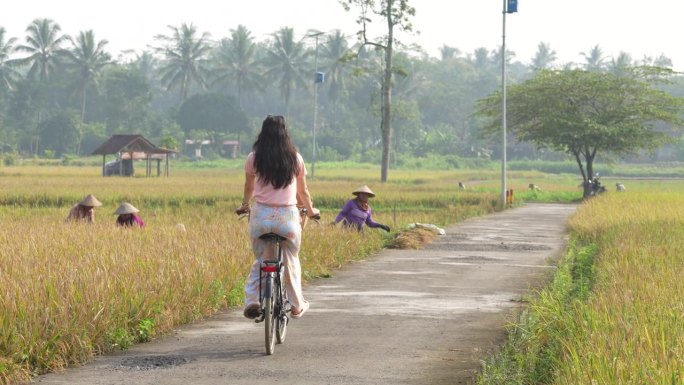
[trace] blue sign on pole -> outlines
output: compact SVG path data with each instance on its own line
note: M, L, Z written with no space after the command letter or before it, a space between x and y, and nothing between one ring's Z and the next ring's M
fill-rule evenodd
M517 12L517 0L507 0L507 8L506 13L513 13Z
M316 72L315 81L315 83L324 83L325 79L325 73L323 72Z

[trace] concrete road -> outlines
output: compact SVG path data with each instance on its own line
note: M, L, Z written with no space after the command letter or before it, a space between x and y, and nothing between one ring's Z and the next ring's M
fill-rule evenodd
M552 259L562 253L566 244L565 221L576 210L574 205L550 204L527 204L522 207L480 218L471 219L446 229L447 233L422 250L386 250L366 260L352 264L337 273L333 278L317 280L305 288L305 295L313 306L302 319L290 321L286 343L277 346L273 356L264 355L264 326L243 318L240 310L231 310L199 323L187 326L170 336L117 353L97 358L84 366L38 377L35 381L42 384L98 385L172 384L193 385L224 384L374 384L471 384L480 367L480 361L503 342L507 316L518 306L524 293L548 279L554 270Z

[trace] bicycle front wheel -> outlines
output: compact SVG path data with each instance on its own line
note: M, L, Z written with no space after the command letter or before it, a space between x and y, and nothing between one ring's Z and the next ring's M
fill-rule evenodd
M277 316L275 313L273 286L273 277L269 277L267 281L266 290L266 294L264 300L264 315L265 337L266 354L271 355L274 353L275 343L275 327Z

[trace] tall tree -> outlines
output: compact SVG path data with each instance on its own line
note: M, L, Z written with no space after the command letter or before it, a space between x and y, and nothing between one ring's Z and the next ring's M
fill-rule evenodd
M608 67L608 70L616 74L620 75L624 75L629 73L633 64L633 60L630 54L623 51L621 51L618 56L612 59Z
M192 24L183 23L180 27L167 26L172 31L171 35L158 35L154 37L164 45L155 49L164 56L164 62L160 70L162 75L161 82L168 90L178 87L181 99L186 101L190 88L194 82L202 88L206 90L207 62L207 56L211 48L209 41L209 34L205 32L198 36L197 28Z
M92 86L97 91L99 87L99 81L103 70L107 65L112 64L110 53L105 52L104 48L108 43L107 39L96 42L93 30L81 31L75 41L72 40L73 48L66 52L67 64L75 70L76 82L75 92L80 96L80 113L81 123L85 123L87 92L88 87Z
M602 50L599 45L595 45L586 53L584 52L580 53L585 59L584 69L588 71L600 71L604 69L605 65L606 58Z
M655 58L650 56L646 56L642 59L640 64L646 66L654 66L666 68L672 68L673 65L672 60L663 54L662 54Z
M289 114L289 110L291 98L295 89L307 87L310 78L307 65L307 59L308 55L304 45L301 41L294 40L294 29L287 27L283 27L272 35L274 39L268 50L265 65L267 66L266 75L277 82L282 96L285 102L285 106L286 114Z
M61 27L51 19L35 19L27 28L26 44L17 46L17 51L29 53L29 56L17 60L20 64L29 66L27 77L30 79L38 79L41 88L35 98L29 99L29 104L38 103L37 108L33 108L36 112L38 126L43 121L43 115L44 105L42 101L46 94L45 89L50 78L54 71L60 67L63 59L65 50L62 47L69 39L68 35L61 33ZM37 154L39 150L40 134L39 127L27 127L29 132L31 153Z
M65 52L62 47L69 39L68 35L61 34L61 27L56 23L50 19L35 19L27 28L26 44L17 46L17 51L28 53L30 55L20 60L20 63L30 65L28 73L28 77L34 79L38 77L40 81L46 82L56 67L60 65Z
M672 96L655 88L653 82L666 76L671 76L672 71L656 68L642 67L630 69L625 75L580 70L558 71L542 70L533 78L523 83L511 86L507 95L507 115L509 126L519 140L532 142L540 148L549 148L567 153L576 160L585 184L584 196L590 195L590 185L586 182L594 175L593 164L599 152L605 157L635 154L640 150L654 150L664 143L673 141L674 137L654 128L655 123L662 122L678 128L684 124L681 115L684 105L684 99ZM501 112L501 94L497 92L480 101L478 114L491 118L487 127L489 133L498 132Z
M480 70L486 70L490 68L493 64L493 60L490 56L490 53L488 49L484 47L479 47L473 51L473 55L469 55L469 60L472 62L473 66Z
M395 28L405 31L412 31L412 26L409 19L415 15L415 8L411 7L408 0L339 0L348 12L352 6L357 7L360 12L357 22L362 28L358 33L362 46L371 45L384 52L384 67L382 81L381 129L383 146L381 172L381 182L387 182L390 158L392 105L391 97L392 93L393 63L394 45L396 41L395 36ZM372 21L371 14L381 17L387 26L387 35L377 40L370 40L367 35L368 24Z
M60 156L66 153L70 153L77 151L76 144L79 141L80 131L78 118L75 112L65 110L56 113L40 123L39 127L45 145L55 151L55 155Z
M461 52L458 48L449 46L447 45L443 45L440 49L440 58L442 61L456 58L460 56Z
M6 92L14 89L16 83L21 76L19 72L16 69L17 62L13 59L9 56L14 52L15 48L14 43L16 42L16 38L12 38L6 39L5 34L5 28L0 27L0 96Z
M330 101L335 105L344 89L346 83L348 63L351 57L351 54L346 37L340 30L336 30L333 34L328 35L324 43L321 48L321 57L322 67L327 70L326 77L326 81L329 90L328 95Z
M532 67L537 70L540 69L546 69L550 68L557 59L556 51L551 48L549 43L540 42L534 57L532 59Z
M264 84L261 68L256 56L257 48L250 31L244 25L238 25L237 29L231 30L231 37L227 39L222 39L217 49L212 72L214 83L221 83L225 82L234 86L236 90L236 95L239 107L243 106L243 93L262 89Z
M106 133L127 132L140 131L148 126L148 117L151 112L150 103L152 96L149 83L143 70L135 67L125 67L115 66L106 71L104 78L104 99L103 103L106 116Z
M247 132L249 127L248 120L242 109L237 106L233 98L224 95L216 94L197 94L187 99L181 106L178 112L178 122L188 137L192 131L199 131L209 133L212 137L212 142L216 149L220 150L222 141L221 139L230 134L237 134Z
M65 50L66 64L74 70L75 80L75 90L74 94L80 96L80 123L78 126L77 137L76 154L80 153L82 137L82 128L85 123L87 95L88 88L92 87L97 93L99 89L99 82L104 67L112 63L110 55L103 49L108 43L107 39L96 42L94 34L92 30L80 32L76 40L69 39L73 46L71 50Z
M151 84L157 80L156 75L157 70L159 65L159 61L157 57L150 51L144 50L140 54L136 53L134 59L128 63L128 66L140 72L143 76L147 84Z

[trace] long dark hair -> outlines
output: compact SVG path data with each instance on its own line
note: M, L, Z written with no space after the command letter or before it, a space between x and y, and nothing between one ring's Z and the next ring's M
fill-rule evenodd
M263 183L269 183L276 189L280 189L288 186L298 171L297 156L297 151L294 145L293 145L287 132L287 125L283 116L274 116L268 115L262 123L262 129L252 147L255 154L254 159L254 165L258 179Z

